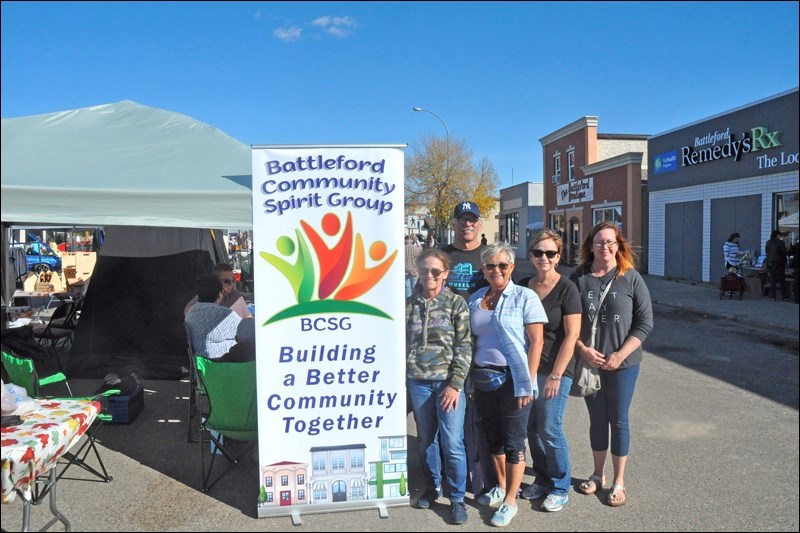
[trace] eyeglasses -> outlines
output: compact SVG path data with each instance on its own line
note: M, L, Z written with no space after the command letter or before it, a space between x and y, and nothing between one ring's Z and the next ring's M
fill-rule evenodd
M530 252L535 258L541 258L545 254L549 259L553 259L560 252L553 250L545 250L535 249Z
M232 279L221 279L220 281L224 284L233 284L234 282L234 280Z
M456 218L456 222L463 225L469 223L475 225L480 219L476 217L465 216L461 216L461 217Z
M423 267L418 269L421 276L426 276L430 273L434 278L437 278L445 272L446 271L435 268L427 268Z
M485 265L484 263L484 268L489 271L493 271L497 268L504 272L505 271L509 268L510 264L508 263L501 263L497 264L491 263L486 263Z
M598 248L602 248L606 246L610 249L619 243L616 241L608 240L606 241L601 241L595 242L594 241L593 246Z

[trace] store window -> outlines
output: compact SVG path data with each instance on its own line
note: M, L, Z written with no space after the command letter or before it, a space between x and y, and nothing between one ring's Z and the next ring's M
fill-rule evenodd
M596 225L602 222L609 221L614 222L620 229L622 226L622 208L621 204L616 206L599 208L593 210L593 225Z
M777 227L782 232L787 234L787 246L790 246L798 240L798 212L800 208L798 201L798 190L793 192L779 193L775 195L774 200L773 228Z
M504 215L503 222L501 229L501 237L510 244L519 244L519 213L511 213Z
M550 215L550 229L557 233L561 238L562 242L566 243L566 238L565 213L554 213Z

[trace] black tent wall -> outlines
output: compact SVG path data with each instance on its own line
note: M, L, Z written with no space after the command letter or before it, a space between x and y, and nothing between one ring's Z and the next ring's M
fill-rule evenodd
M214 263L206 250L193 250L177 254L154 257L131 257L99 256L88 287L72 349L68 359L67 373L70 377L89 378L101 378L112 372L122 376L134 371L142 379L176 379L182 376L182 367L187 367L186 339L183 312L185 305L195 294L195 281L198 276L210 273Z

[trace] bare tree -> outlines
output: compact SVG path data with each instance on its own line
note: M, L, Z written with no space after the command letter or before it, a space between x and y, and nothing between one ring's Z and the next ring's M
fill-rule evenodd
M435 218L437 239L443 243L456 203L468 199L478 204L482 213L486 213L494 207L498 200L499 179L496 170L488 158L484 157L477 166L473 161L473 151L463 139L451 137L448 144L446 139L427 134L420 137L420 141L412 146L410 157L406 162L405 193L406 212L428 211Z

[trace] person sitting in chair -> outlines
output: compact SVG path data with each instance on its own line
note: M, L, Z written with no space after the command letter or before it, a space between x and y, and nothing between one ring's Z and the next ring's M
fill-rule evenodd
M232 346L228 352L217 360L221 362L245 362L254 361L256 356L255 333L255 318L243 318L240 322L237 328L236 339L236 343Z
M217 359L226 354L236 342L237 328L242 319L231 309L220 305L223 295L223 287L218 277L214 275L207 275L199 277L196 284L197 288L198 300L186 313L185 322L189 330L192 345L196 355L201 355L210 359Z
M247 318L252 316L243 297L239 291L235 289L235 275L230 264L226 263L217 263L212 270L212 274L219 278L223 288L223 297L219 303L223 306L232 309L242 318ZM184 314L185 316L191 307L197 302L197 296L185 305Z

